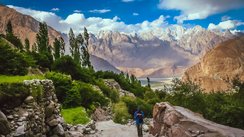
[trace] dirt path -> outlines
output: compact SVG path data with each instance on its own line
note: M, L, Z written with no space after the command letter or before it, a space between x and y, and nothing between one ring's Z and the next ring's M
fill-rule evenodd
M130 125L132 126L118 124L114 123L111 119L110 121L106 121L98 122L96 123L96 127L98 130L98 132L96 134L87 136L88 137L137 137L137 131L135 125ZM147 134L149 133L143 133L143 137L152 137L154 136Z

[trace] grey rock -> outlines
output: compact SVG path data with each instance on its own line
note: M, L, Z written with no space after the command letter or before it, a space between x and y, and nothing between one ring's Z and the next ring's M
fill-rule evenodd
M6 116L5 115L1 110L0 113L0 134L7 135L5 134L9 134L11 130L10 125L8 121Z
M21 125L23 126L19 126L16 130L15 135L14 133L14 137L24 137L25 135L25 125Z
M54 127L52 126L56 126L60 123L56 120L58 119L54 119L48 122L48 124L49 126Z
M64 135L64 130L61 124L58 124L53 130L53 134L56 134L62 136Z
M83 137L85 136L81 133L77 131L69 131L65 133L65 137Z
M24 101L26 104L33 103L34 102L34 98L32 96L28 96Z
M49 105L45 108L45 113L46 117L50 117L53 113L55 109L55 104L52 100Z

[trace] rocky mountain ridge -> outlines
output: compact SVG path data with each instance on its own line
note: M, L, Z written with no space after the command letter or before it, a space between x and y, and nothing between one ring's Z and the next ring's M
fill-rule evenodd
M96 36L92 34L90 36L90 45L89 49L92 54L104 59L111 63L114 66L123 71L128 72L137 76L137 77L141 77L152 76L156 75L159 77L164 77L182 75L185 69L194 64L197 63L202 56L218 44L227 40L235 37L237 34L229 31L223 32L207 30L199 26L196 26L190 29L187 29L179 25L175 25L170 28L166 28L164 31L150 32L147 33L130 35L122 33L109 31L102 31ZM175 72L174 68L182 68ZM167 70L172 69L169 71Z
M243 81L244 81L244 36L242 36L237 38L229 40L220 44L213 49L204 56L199 63L186 70L185 74L184 72L183 80L188 81L188 80L200 85L201 88L209 92L212 91L224 91L230 89L231 85L231 81L236 77Z

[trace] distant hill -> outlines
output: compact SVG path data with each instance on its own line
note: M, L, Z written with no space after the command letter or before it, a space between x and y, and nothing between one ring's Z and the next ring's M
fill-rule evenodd
M97 71L101 71L99 70L106 71L112 71L116 73L120 73L121 72L107 61L103 59L93 55L91 55L90 58L90 60L96 72Z
M1 5L0 6L0 33L5 34L6 27L6 23L7 25L8 21L11 21L13 28L14 34L21 39L22 43L27 37L29 40L31 45L33 45L36 40L36 33L38 32L39 28L39 22L30 16L26 15L24 15L11 8ZM60 33L52 28L50 27L48 28L50 44L52 44L55 38L57 37L61 37L61 33Z
M198 84L204 89L207 91L214 91L225 90L229 89L231 85L230 84L229 82L233 80L235 77L239 77L243 82L244 80L244 36L242 36L237 38L229 40L220 44L209 52L201 59L200 63L197 64L193 66L186 71L184 75L183 80L188 80L192 81L197 84Z

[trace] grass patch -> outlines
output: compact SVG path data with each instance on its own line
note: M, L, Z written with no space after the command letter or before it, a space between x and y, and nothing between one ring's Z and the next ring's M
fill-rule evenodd
M19 76L12 76L0 75L0 83L20 83L24 81L24 80L39 79L44 79L44 76L40 75L33 75Z
M62 108L61 113L64 118L65 122L71 124L85 124L89 122L90 121L90 117L89 119L88 115L83 107L75 107L77 108L73 108L63 109Z

